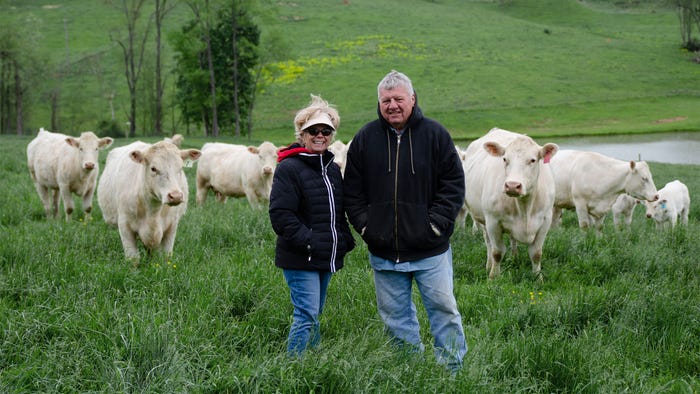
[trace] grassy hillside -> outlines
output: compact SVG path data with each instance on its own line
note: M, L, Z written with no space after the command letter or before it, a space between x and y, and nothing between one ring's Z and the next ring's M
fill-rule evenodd
M629 133L672 130L700 130L700 65L691 62L692 55L679 49L678 23L674 10L651 2L635 2L633 8L620 8L612 1L541 0L535 2L523 0L504 1L426 0L389 1L359 0L308 0L266 3L267 15L260 23L264 39L274 32L281 33L290 49L289 60L276 66L285 72L285 78L274 81L258 95L253 138L282 143L290 140L293 113L308 102L310 93L319 94L338 106L342 118L340 138L346 141L363 122L375 117L376 83L393 67L411 76L425 114L443 121L457 139L473 138L496 126L536 135L560 135L598 133ZM0 2L0 20L23 20L31 15L41 37L35 49L57 63L66 56L64 18L68 21L71 57L99 53L96 69L104 71L104 77L88 74L66 85L71 98L64 111L75 111L72 122L78 129L93 128L97 121L110 116L104 93L117 88L117 116L126 119L127 98L119 50L108 37L122 22L114 7L90 0L78 0L62 3L37 0ZM187 7L180 5L167 21L167 29L176 30L189 16ZM48 104L27 122L34 129L48 124ZM174 114L166 114L166 129L186 133Z

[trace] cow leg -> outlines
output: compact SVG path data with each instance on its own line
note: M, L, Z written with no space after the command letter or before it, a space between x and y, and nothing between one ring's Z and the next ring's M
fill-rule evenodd
M35 183L35 188L42 202L45 214L48 220L52 217L51 205L52 195L52 191L48 188L36 182Z
M586 206L585 202L581 203L575 202L576 211L580 228L584 229L588 229L591 224L587 206Z
M89 187L87 191L83 194L82 201L82 207L84 214L84 222L91 220L92 203L93 199L94 189L95 188Z
M505 253L506 247L503 239L503 235L502 231L498 225L490 226L487 225L485 233L488 233L490 248L488 248L488 257L490 260L490 266L489 279L494 279L500 275L500 264Z
M553 206L552 222L551 227L555 227L558 226L561 220L562 212L562 208L554 207Z
M161 243L161 247L162 251L169 259L172 255L172 251L173 251L177 228L178 223L175 222L163 232L163 235Z
M74 210L74 203L70 189L69 185L65 184L59 184L59 190L63 203L66 219L67 223L71 220L71 216Z
M689 210L685 208L681 211L681 222L683 225L687 225L688 224L688 220Z
M209 189L209 187L207 183L204 179L197 176L196 183L196 202L199 207L204 204L206 200Z
M136 234L129 229L126 224L123 224L125 220L119 220L119 232L122 244L124 250L125 256L128 260L132 261L135 266L138 265L139 257L139 253L137 245Z
M51 191L50 189L51 201L51 215L54 219L58 219L59 213L60 193L58 189L52 189Z

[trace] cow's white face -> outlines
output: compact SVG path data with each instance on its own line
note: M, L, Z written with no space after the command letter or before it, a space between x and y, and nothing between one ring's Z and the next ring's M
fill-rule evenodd
M659 222L671 216L669 211L668 201L665 199L655 201L651 202L647 201L646 204L646 218L652 218L656 221Z
M625 181L625 192L630 195L640 200L655 201L658 199L658 193L654 183L653 178L648 165L646 162L638 162L630 161L630 170Z
M199 150L190 149L181 151L171 143L162 141L155 144L144 151L135 150L130 153L130 158L143 166L145 188L147 193L153 200L158 201L163 205L175 206L187 201L187 185L185 176L183 171L184 159L197 160L201 154Z
M558 145L549 143L542 147L538 146L530 137L519 137L514 140L506 147L494 142L485 142L484 147L490 155L502 158L505 175L505 179L503 187L504 193L511 197L521 197L528 196L538 182L541 165L548 163L551 158L558 150Z
M263 177L273 178L272 177L277 164L277 150L276 146L269 142L263 142L257 149L257 155L260 162Z
M98 138L93 132L82 132L80 138L66 137L66 143L79 151L79 161L82 169L86 171L91 171L98 168L99 150L106 148L112 143L113 139L108 137L102 138Z

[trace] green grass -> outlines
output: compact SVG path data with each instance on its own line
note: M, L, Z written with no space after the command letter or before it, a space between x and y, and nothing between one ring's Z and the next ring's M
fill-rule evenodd
M106 225L96 205L91 222L83 222L79 213L68 224L62 220L47 221L26 169L25 152L29 137L1 136L0 208L0 392L149 392L271 392L386 393L623 392L693 393L700 390L700 277L697 257L700 253L700 202L694 197L700 193L699 166L650 163L658 186L677 178L688 184L692 203L689 227L658 233L637 207L631 231L615 231L609 218L600 237L578 230L573 212L565 212L562 227L550 231L544 248L542 284L532 277L525 247L504 260L502 277L489 282L485 268L485 249L481 236L460 228L453 237L455 289L469 348L463 369L455 376L436 364L430 350L421 357L399 354L389 345L376 311L371 272L363 242L346 258L346 267L333 277L322 321L322 348L297 361L287 359L284 348L292 311L282 272L274 266L274 237L266 211L253 211L243 199L220 204L210 197L204 207L196 207L192 199L179 227L172 259L146 258L137 270L125 261L117 230ZM432 339L424 310L419 306L421 332L428 349ZM195 168L186 170L193 197ZM200 146L201 140L186 138L184 146ZM117 139L114 148L128 142Z
M680 50L679 25L674 8L655 1L602 1L551 0L525 1L409 0L400 2L306 0L298 2L270 2L270 16L260 20L263 37L279 31L290 49L289 60L281 69L298 71L294 78L272 83L259 94L254 117L253 139L283 144L292 141L292 121L295 111L308 103L310 93L320 94L339 108L342 120L338 138L347 141L362 124L376 117L376 84L393 67L408 74L412 78L425 114L444 123L457 141L476 138L495 126L534 135L612 134L677 130L700 131L700 66L691 61L694 55ZM53 2L36 0L23 2L9 1L0 5L0 20L21 20L30 14L36 19L37 51L52 62L61 62L65 55L63 18L68 18L72 56L102 52L95 67L105 71L104 80L88 72L68 82L64 92L70 99L62 111L70 130L90 129L109 116L104 91L112 86L117 89L116 110L120 122L125 122L128 105L119 50L110 42L108 33L121 22L114 8L87 0L68 1L57 8L41 8ZM39 100L26 124L33 130L49 123L48 105ZM167 21L166 29L175 30L189 17L187 7L180 5ZM169 111L165 118L165 129L185 134L185 129Z

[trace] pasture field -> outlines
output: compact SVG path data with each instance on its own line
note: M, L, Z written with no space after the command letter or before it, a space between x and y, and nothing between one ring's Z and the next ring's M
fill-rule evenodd
M404 0L400 1L342 0L260 1L256 12L263 39L282 37L278 46L286 47L285 57L268 65L277 78L267 79L258 94L253 117L253 138L274 141L288 136L294 112L308 103L310 93L319 94L339 108L341 116L340 138L344 141L363 124L376 116L376 84L390 69L397 69L412 77L424 113L443 122L457 140L474 139L495 125L534 136L629 133L700 130L700 65L690 60L697 56L680 49L679 22L671 0ZM108 99L113 91L116 121L124 126L129 106L120 47L110 39L125 24L118 9L101 0L0 0L0 22L16 31L50 76L66 61L77 62L62 84L61 131L94 130L99 121L112 119ZM199 135L203 131L186 127L171 106L174 100L173 50L165 41L166 109L164 124L166 132ZM50 104L40 88L28 90L26 99L33 112L25 116L27 131L50 126ZM184 1L165 20L165 34L176 31L192 16ZM154 50L147 49L142 83L153 82ZM152 128L143 119L147 104L139 104L138 134L150 136Z
M194 205L194 168L186 168L190 192L189 210L180 222L173 258L146 258L136 270L125 261L117 230L104 224L96 200L92 221L84 221L79 212L69 224L62 219L47 221L27 171L25 153L29 137L0 137L0 352L0 392L205 393L221 392L340 393L499 393L509 392L640 393L697 393L700 388L700 194L699 166L650 163L658 187L675 178L688 184L692 203L689 227L658 233L637 207L631 230L615 231L610 217L600 237L578 230L574 213L566 211L562 227L551 230L544 247L542 284L532 277L526 250L521 246L516 256L506 255L502 277L489 282L485 268L485 249L482 238L467 228L458 229L452 239L456 293L469 348L463 369L454 376L436 364L430 350L420 357L398 353L389 345L375 308L372 278L363 242L347 257L346 266L332 280L322 321L322 346L299 361L286 358L285 345L292 310L283 276L273 263L275 239L266 211L253 211L243 198L220 204L210 197L202 208ZM417 296L424 343L431 350L427 319ZM200 147L203 141L185 139L184 147ZM111 148L127 143L117 140Z

